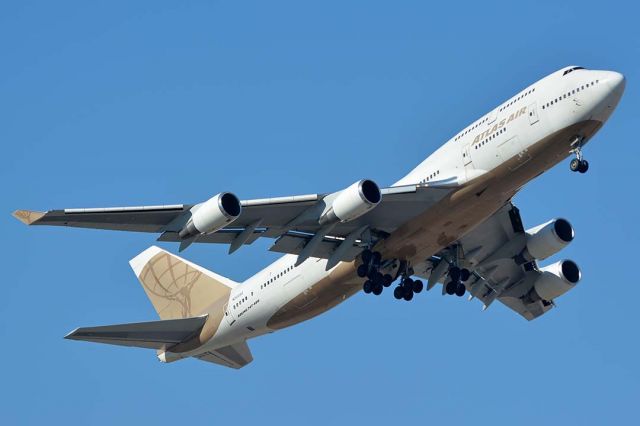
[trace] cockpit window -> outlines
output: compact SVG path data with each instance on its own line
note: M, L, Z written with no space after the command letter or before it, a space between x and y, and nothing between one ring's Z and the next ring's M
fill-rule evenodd
M584 67L576 66L577 67L573 67L564 71L563 76L568 74L575 70L585 69Z

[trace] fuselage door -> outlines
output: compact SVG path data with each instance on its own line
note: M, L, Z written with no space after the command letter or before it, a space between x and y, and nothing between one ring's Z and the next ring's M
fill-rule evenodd
M229 302L225 305L224 310L224 314L228 324L231 325L235 322L235 317L233 314L233 307L229 305L231 304L231 300L229 300Z
M491 125L494 121L495 122L498 115L498 109L496 109L492 111L487 118L487 126Z
M471 167L471 158L470 154L471 148L471 144L466 144L463 148L462 152L463 162L464 168Z
M537 103L535 102L528 106L528 112L530 124L532 125L538 122L539 120L537 112Z

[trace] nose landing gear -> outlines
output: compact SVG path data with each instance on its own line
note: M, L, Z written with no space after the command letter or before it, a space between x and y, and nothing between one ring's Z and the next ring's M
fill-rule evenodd
M570 170L573 172L586 173L589 167L588 161L583 159L582 150L582 139L576 137L576 142L574 142L574 147L571 152L575 153L576 158L572 159L570 163Z
M570 165L570 170L574 172L584 173L588 170L589 166L589 162L585 160L581 160L577 158L575 158L571 160Z

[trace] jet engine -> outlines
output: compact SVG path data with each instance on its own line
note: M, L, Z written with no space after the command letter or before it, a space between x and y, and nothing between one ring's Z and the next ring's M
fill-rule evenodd
M581 277L581 272L576 263L570 260L563 260L540 269L541 274L536 280L534 284L535 291L543 300L551 300L562 295L574 287L579 281Z
M526 250L529 255L529 260L537 259L543 260L555 254L565 247L574 239L575 233L571 225L566 219L558 218L550 221L526 231Z
M329 208L321 217L319 221L321 224L339 222L347 222L355 219L363 215L377 206L382 198L380 190L376 183L368 179L363 179L340 191L330 204Z
M201 234L214 232L226 226L238 218L241 212L241 205L239 200L234 194L227 192L223 192L192 208L192 216L179 233L180 238L184 239L193 236Z

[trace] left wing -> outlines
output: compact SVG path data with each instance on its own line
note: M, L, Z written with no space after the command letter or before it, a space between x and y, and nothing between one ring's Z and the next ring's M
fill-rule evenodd
M303 255L329 258L343 242L347 242L334 261L353 259L362 238L372 239L383 238L404 223L432 206L451 191L451 185L420 184L386 188L380 190L380 201L374 208L349 220L322 223L323 218L331 214L333 202L342 191L329 194L317 194L239 201L238 216L212 231L192 235L185 232L191 224L193 230L196 213L200 210L204 211L215 197L205 203L130 207L53 210L45 212L18 210L12 214L27 225L46 225L158 233L160 241L180 242L182 250L193 242L229 244L231 253L245 244L250 244L260 237L278 238L271 251L302 255L305 247L312 243L313 248Z
M580 278L579 269L576 276L566 278L562 274L576 271L566 271L562 268L557 274L551 267L539 268L538 259L532 259L526 250L530 231L525 231L522 222L519 211L513 204L509 203L460 240L458 246L461 267L467 267L472 273L465 285L472 298L478 298L483 304L483 310L489 307L497 299L528 320L532 320L544 314L555 306L552 296L558 292L540 290L545 297L540 297L538 290L541 286L541 277L550 282L544 282L544 289L564 285L561 294L574 286ZM446 280L446 269L437 267L440 262L452 260L452 250L448 249L442 252L432 259L418 276L428 279L432 282ZM568 282L564 283L553 275L559 275ZM575 266L572 261L562 261L555 265L562 266L562 262L569 262Z

